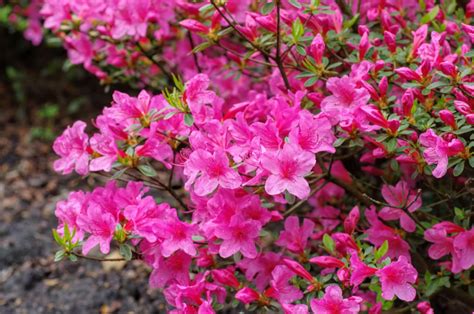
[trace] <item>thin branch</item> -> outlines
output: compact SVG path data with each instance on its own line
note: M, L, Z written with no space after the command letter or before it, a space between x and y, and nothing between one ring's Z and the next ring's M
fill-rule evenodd
M148 58L151 62L158 66L163 73L167 77L168 81L172 83L173 85L174 81L173 78L170 72L158 61L154 59L153 55L152 55L147 51L143 47L140 43L137 43L137 46L144 56Z
M258 46L246 37L235 25L220 9L218 5L216 4L214 0L210 0L211 3L216 10L223 18L228 24L235 31L255 49L259 51L263 54L273 59L273 57L263 50Z
M275 61L277 64L283 80L286 88L287 90L291 89L288 78L284 69L281 57L281 18L280 14L281 4L281 0L276 0L277 16L277 43Z
M202 73L202 70L199 64L198 57L196 53L192 52L193 57L195 65L199 73ZM193 40L191 32L188 31L187 34L188 40L189 40L192 51L194 50L195 46L194 40Z
M105 262L114 262L123 261L127 261L126 259L122 258L102 258L90 256L83 255L79 253L73 252L69 252L69 254L73 255L79 258L96 261ZM139 259L137 258L131 258L134 259Z

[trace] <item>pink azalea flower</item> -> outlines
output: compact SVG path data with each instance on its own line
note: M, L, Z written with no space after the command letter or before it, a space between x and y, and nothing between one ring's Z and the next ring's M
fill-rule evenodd
M400 256L397 261L390 264L377 271L376 274L380 280L382 288L382 297L387 300L392 300L395 295L401 300L409 302L414 300L416 296L416 291L411 284L416 282L418 275L416 270L408 261L405 256Z
M418 197L416 192L411 190L405 181L401 180L395 186L383 185L382 190L382 195L387 203L393 207L383 207L379 213L379 217L385 220L400 220L401 227L408 232L414 232L416 229L416 225L414 220L409 215L405 213L404 209L406 209L410 212L414 212L421 207L422 203L421 197Z
M272 279L270 282L270 287L265 293L266 295L271 297L277 300L283 304L287 303L291 303L302 298L303 294L300 290L293 285L288 282L296 275L289 269L283 265L279 265L273 270L272 275Z
M296 305L290 304L281 304L284 314L307 314L309 313L308 308L308 306L304 304L294 304Z
M301 111L298 128L291 129L289 136L290 142L296 144L304 150L313 153L324 152L335 153L335 149L333 145L336 139L332 131L332 127L329 119L322 115L313 116L312 114L307 111Z
M424 237L426 241L433 243L428 249L428 253L429 257L435 260L439 259L444 256L450 254L454 253L453 242L453 238L449 237L447 229L444 225L440 224L435 224L432 228L428 229L424 232ZM462 232L463 230L461 227L460 229Z
M364 105L366 105L370 98L370 95L365 88L357 88L355 82L349 76L344 76L340 78L335 77L328 79L326 86L328 90L333 94L327 97L322 101L321 106L322 112L324 112L334 125L344 118L346 118L345 115L353 115L352 111L348 109L358 108Z
M420 144L427 148L423 151L423 156L429 165L435 164L437 165L433 172L433 176L437 178L441 178L446 174L448 165L448 158L457 154L464 150L464 146L462 142L458 139L453 139L449 142L438 136L436 134L432 129L428 129L425 133L421 134L419 140Z
M186 185L187 190L194 182L194 192L199 196L204 196L211 193L219 186L229 189L235 189L241 186L242 180L238 173L229 167L229 161L225 153L221 150L217 151L212 154L207 151L200 149L193 151L185 164L184 173L188 178Z
M91 147L95 153L99 154L99 156L91 160L90 165L90 171L100 171L102 170L108 172L112 169L112 165L116 162L120 153L114 138L101 134L96 134L90 139Z
M170 146L166 143L164 143L156 138L152 137L147 139L143 145L137 146L135 151L138 156L146 157L150 157L162 163L169 169L171 169L171 164L167 161L173 158L173 151Z
M257 255L257 251L255 246L255 242L259 235L261 225L257 222L252 220L248 221L244 220L244 218L239 215L234 215L231 220L228 226L218 228L215 232L216 236L224 240L223 241L220 246L219 253L222 258L227 258L240 251L244 257L255 258Z
M350 283L353 286L358 287L365 279L374 275L377 271L377 269L368 266L360 260L360 259L356 253L353 253L350 259L351 268L351 272Z
M53 149L60 158L54 162L54 170L63 174L69 174L74 170L81 175L87 175L89 168L89 163L90 153L88 149L88 136L84 131L87 124L81 121L76 121L72 126L67 128L63 133L63 134L56 139L53 145Z
M220 110L218 110L221 105L222 100L212 91L208 90L210 81L208 76L205 74L198 74L185 83L185 90L183 94L183 99L188 106L190 110L197 122L202 122L209 118L218 118L221 114Z
M245 271L245 276L247 280L252 280L255 284L258 290L261 291L265 288L271 279L271 274L275 267L280 264L281 260L281 255L271 252L266 252L261 254L257 257L255 259L245 258L238 263L238 267Z
M343 296L342 291L340 287L335 285L330 285L326 287L324 297L320 299L313 299L310 304L311 308L314 313L323 314L355 314L360 312L360 303L362 302L362 298L354 296L352 296L346 299Z
M409 252L410 248L409 244L393 229L383 224L379 219L375 208L373 206L371 209L367 209L365 213L370 226L366 231L367 236L368 234L367 240L374 245L378 247L382 245L384 241L388 241L389 247L388 251L386 255L391 258L395 258L399 256L403 256L409 260L411 259Z
M126 228L133 232L135 234L145 238L146 239L151 242L157 241L157 232L155 231L159 222L160 214L160 205L157 206L155 201L152 196L148 196L133 204L126 206L123 212L124 216L128 221Z
M86 211L86 207L89 195L81 191L69 193L68 198L65 200L60 201L56 204L55 215L59 221L59 225L57 229L60 234L64 233L63 232L64 225L67 224L72 233L75 228L76 234L73 240L75 242L82 239L84 235L84 231L79 227L78 222L79 217L83 215Z
M161 244L161 251L164 257L168 257L172 254L178 250L182 250L189 255L195 256L197 252L193 242L192 237L197 231L197 226L188 224L181 221L177 218L175 218L168 221L160 226L160 232L164 240Z
M307 246L308 240L312 234L314 230L315 224L311 220L307 219L303 219L303 224L300 228L298 217L294 216L289 216L286 220L284 224L285 230L281 231L279 239L276 242L277 245L284 247L294 253L303 253Z
M189 283L189 276L190 268L192 260L191 257L182 251L177 251L176 253L167 258L160 257L153 266L153 270L151 274L149 279L150 287L155 288L162 288L171 282L176 282L183 285Z
M452 272L456 273L461 271L470 269L474 264L474 228L471 228L471 230L462 232L457 235L454 239L453 244L454 250L453 263L453 267ZM455 260L457 261L455 264Z
M78 220L78 224L83 231L90 233L90 235L83 245L82 250L83 254L87 255L91 249L98 245L100 246L100 251L104 254L108 254L110 251L110 243L113 238L116 226L118 222L117 217L102 208L96 204L89 204L85 214L80 216Z
M315 159L314 154L298 149L296 146L286 143L283 148L283 149L276 152L269 152L263 155L260 161L263 168L270 172L270 175L267 179L265 185L265 191L271 195L277 195L285 191L285 190L301 199L305 199L310 194L310 188L308 183L303 177L308 174L315 165Z

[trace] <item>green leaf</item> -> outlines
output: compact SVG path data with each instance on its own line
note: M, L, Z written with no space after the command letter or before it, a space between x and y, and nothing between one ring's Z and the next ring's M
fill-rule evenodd
M346 21L345 21L343 25L345 29L348 29L352 27L358 20L360 16L360 15L358 12L357 14L353 16L350 20Z
M128 168L126 168L126 167L122 169L114 173L114 175L110 178L114 180L115 180L119 178L126 172Z
M395 151L397 145L397 141L396 138L393 138L391 139L387 142L385 146L386 146L387 151L390 153Z
M64 250L60 250L56 252L54 258L54 262L56 262L61 261L64 257L65 255L65 251Z
M295 203L296 199L294 195L289 193L288 191L285 191L285 199L290 205Z
M458 163L455 167L453 171L454 176L457 177L457 176L461 175L464 170L465 163L463 160L462 162Z
M190 114L186 114L185 113L184 118L185 125L190 126L192 126L194 123L194 119L192 115Z
M465 215L464 216L464 211L461 209L457 207L455 207L454 210L456 216L460 219L464 219Z
M305 56L306 56L307 53L303 46L298 45L297 47L296 45L296 50L300 55Z
M474 168L474 156L469 158L469 163L470 167Z
M346 138L341 137L337 139L333 144L334 147L336 148L340 146L345 142Z
M293 6L298 9L301 9L302 7L302 5L297 1L299 0L289 0L289 3Z
M262 6L261 11L262 14L265 15L269 14L273 9L275 5L275 4L272 0L271 2L267 2L266 4Z
M436 81L438 82L434 82L427 86L426 89L430 90L436 88L440 87L447 86L449 83L441 81Z
M119 249L120 253L124 258L124 259L128 261L132 259L132 249L130 245L126 244L121 244Z
M70 254L68 257L70 261L75 262L78 260L77 256L73 254Z
M440 9L438 5L434 7L431 10L423 16L420 22L421 24L425 24L430 22L435 19L438 14L440 10Z
M375 252L375 259L376 261L382 258L387 252L389 247L388 242L386 239L381 246Z
M304 33L304 28L299 18L298 18L293 22L292 27L292 34L295 42L296 44Z
M314 77L309 78L304 84L305 87L309 87L313 85L317 82L318 78L317 76L312 76Z
M157 176L157 172L154 169L154 168L149 165L145 164L141 164L143 165L138 165L138 170L144 175L148 177L153 177Z
M61 246L64 246L64 241L62 237L61 237L56 229L51 230L53 231L53 235L54 241Z
M327 250L331 253L333 253L335 249L335 243L331 236L327 235L329 234L324 234L323 239L323 244L326 249Z

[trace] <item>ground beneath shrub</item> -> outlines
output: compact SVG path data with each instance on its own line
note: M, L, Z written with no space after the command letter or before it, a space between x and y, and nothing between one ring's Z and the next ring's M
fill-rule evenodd
M9 54L12 59L1 59L0 64L12 65L24 78L19 84L5 77L4 67L0 66L0 140L0 313L165 313L165 303L159 291L148 289L149 270L141 262L133 262L126 265L118 262L105 263L83 260L74 263L69 261L54 262L54 253L58 248L52 239L51 230L58 224L54 216L55 201L66 197L69 191L96 185L93 178L83 180L76 176L57 176L50 168L54 159L50 141L32 138L32 128L45 125L45 121L38 120L37 111L47 100L63 105L78 97L87 97L81 100L82 109L71 117L61 107L59 116L46 123L53 132L59 132L74 119L79 118L89 122L100 107L110 102L110 96L105 94L94 78L82 74L70 82L62 78L62 72L44 77L45 64L53 58L61 58L60 53L41 48L32 49L23 44L25 48ZM1 33L0 48L4 52L9 43L22 39Z

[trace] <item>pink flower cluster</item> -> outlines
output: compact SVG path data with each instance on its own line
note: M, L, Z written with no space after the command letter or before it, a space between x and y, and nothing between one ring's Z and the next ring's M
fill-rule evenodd
M227 303L249 311L258 310L291 313L377 313L417 301L420 313L431 313L430 296L442 289L465 288L474 263L473 230L470 224L472 191L474 86L471 19L474 11L473 0L464 9L466 20L459 21L446 6L427 1L352 1L352 6L344 1L273 1L259 8L251 1L120 1L112 3L62 1L47 1L42 11L48 27L62 36L72 62L81 63L105 80L110 64L122 70L120 77L141 77L140 85L147 87L135 97L115 90L112 103L92 122L97 131L88 136L86 123L77 121L55 140L53 148L60 158L53 164L56 172L112 176L108 184L89 193L75 192L57 205L59 242L65 256L93 253L96 245L104 255L117 247L126 259L139 259L151 266L150 286L161 289L175 313L214 313ZM174 84L157 96L149 92L165 83ZM175 69L186 81L167 72ZM155 195L166 202L157 203Z

